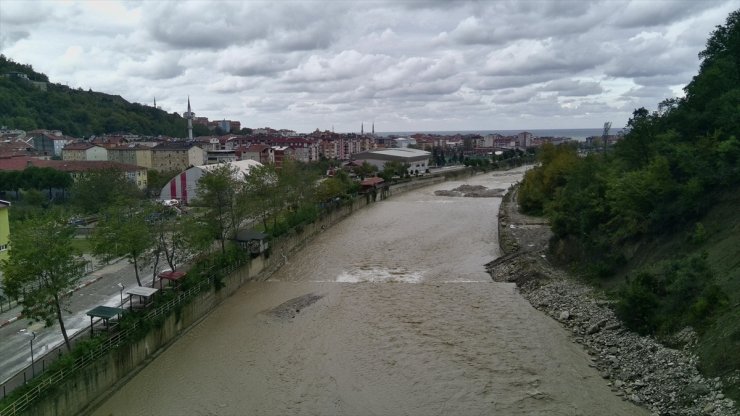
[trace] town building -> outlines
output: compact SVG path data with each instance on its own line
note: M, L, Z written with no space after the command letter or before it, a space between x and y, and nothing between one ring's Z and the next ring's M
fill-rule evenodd
M52 157L62 157L62 149L68 144L79 140L78 139L63 135L61 131L36 130L28 132L34 147L40 155Z
M69 161L103 161L108 160L108 150L104 147L87 142L74 142L66 145L62 150L62 160Z
M0 134L0 158L4 158L20 156L36 156L38 155L33 145L23 138L18 138L13 135Z
M108 156L108 160L124 164L133 165L148 169L152 169L152 147L151 147L136 143L121 146L111 147L107 149Z
M271 146L274 154L274 165L276 169L280 169L282 166L285 160L291 159L295 160L295 151L292 147L284 146Z
M152 153L152 169L160 171L182 171L190 167L202 165L206 163L206 152L193 142L172 141L161 143L151 149Z
M147 177L147 173L145 168L137 166L108 161L47 161L53 163L45 165L57 170L69 173L73 180L77 180L88 173L109 170L119 171L131 182L135 184L138 188L142 190L146 189L148 184Z
M208 150L206 153L206 164L211 164L226 163L233 162L238 160L235 150L227 149L220 149L216 150Z
M275 164L275 158L274 149L268 145L258 144L253 144L238 151L241 156L241 160L253 160L259 162L264 165L269 164Z
M531 146L532 144L533 134L529 132L521 132L517 134L517 145L521 148L526 148Z
M2 75L5 78L14 79L29 83L29 84L42 91L47 91L48 87L48 82L31 80L27 74L19 72L9 72Z

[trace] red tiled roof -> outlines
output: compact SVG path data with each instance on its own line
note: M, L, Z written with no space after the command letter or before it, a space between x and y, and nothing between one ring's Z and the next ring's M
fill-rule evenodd
M6 158L0 159L0 170L5 171L21 171L30 166L45 167L47 160L40 159L24 156L20 157L16 157Z
M372 178L367 178L362 181L361 181L360 185L363 186L375 186L385 181L382 178L378 177L370 177Z
M270 146L259 144L253 144L251 145L242 151L245 152L256 153L260 153L263 151L270 148Z
M48 160L39 159L31 157L14 157L6 159L0 159L0 170L21 171L31 166L38 167L47 167L66 172L80 172L111 169L120 170L129 172L134 171L144 170L145 168L137 166L110 161L70 161Z
M75 143L70 143L64 146L63 150L86 150L96 146L95 145L87 142L73 142Z

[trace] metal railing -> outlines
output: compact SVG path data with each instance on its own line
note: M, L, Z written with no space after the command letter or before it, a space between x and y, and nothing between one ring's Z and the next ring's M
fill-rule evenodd
M77 373L78 371L87 367L112 350L127 343L129 339L139 327L141 320L134 322L132 326L112 334L99 345L83 355L76 358L74 364L70 367L66 366L50 374L46 373L39 375L40 381L29 390L17 398L0 410L0 416L14 416L25 410L48 390L61 382ZM145 314L142 320L151 321L159 317L169 314L176 306L189 300L204 290L212 287L212 278L199 281L195 286L177 293L175 297L160 305ZM232 265L219 270L223 273L228 274L236 270L238 266Z

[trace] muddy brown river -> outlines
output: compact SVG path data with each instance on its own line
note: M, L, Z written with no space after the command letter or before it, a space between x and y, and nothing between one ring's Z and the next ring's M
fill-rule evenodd
M649 413L616 396L590 365L589 357L558 324L529 305L510 284L492 282L483 265L498 256L496 217L501 198L466 198L434 195L434 190L450 190L464 183L502 189L521 179L522 169L509 172L480 175L462 182L448 182L400 195L372 205L320 234L312 244L293 256L269 281L246 285L177 341L98 408L94 415L602 415L640 415Z

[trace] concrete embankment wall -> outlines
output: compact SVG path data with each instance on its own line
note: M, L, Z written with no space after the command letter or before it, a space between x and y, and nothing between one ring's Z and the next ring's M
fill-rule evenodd
M202 292L189 302L165 318L162 324L154 328L140 340L111 351L82 370L74 377L61 383L43 399L32 405L24 414L44 416L55 416L85 414L91 411L120 385L139 371L195 323L202 319L222 301L236 291L246 282L252 280L265 280L285 262L285 258L308 244L315 235L355 212L374 202L369 198L361 197L323 216L320 220L305 226L299 231L294 231L273 241L269 254L256 257L247 264L224 278L224 286L218 291L210 290ZM401 194L410 190L442 182L448 179L471 176L469 170L448 172L443 176L427 177L391 186L389 196Z

